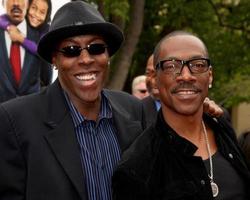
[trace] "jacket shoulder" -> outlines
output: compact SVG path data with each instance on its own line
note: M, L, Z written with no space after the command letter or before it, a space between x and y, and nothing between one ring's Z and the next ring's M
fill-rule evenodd
M141 101L137 98L128 93L123 91L113 90L104 89L104 95L105 93L108 97L113 99L114 98L118 98L120 100L124 100L124 102L129 103L141 103ZM131 102L127 102L127 100L133 101Z
M156 159L157 155L156 155L159 149L161 140L159 140L157 130L153 125L149 127L142 133L142 134L138 136L131 146L124 152L117 168L117 171L127 171L128 173L133 172L139 176L137 177L146 178L148 173L151 169L153 167L154 159Z
M125 111L131 111L139 113L141 113L143 109L142 103L140 100L133 96L127 93L122 91L118 91L110 90L105 89L104 92L105 95L109 100L112 106Z

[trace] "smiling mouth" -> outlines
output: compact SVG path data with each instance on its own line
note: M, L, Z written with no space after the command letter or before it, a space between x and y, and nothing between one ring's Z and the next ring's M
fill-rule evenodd
M196 92L198 91L190 90L180 90L182 91L177 91L176 94L183 95L190 95L198 93Z
M83 81L91 81L96 80L96 74L95 73L91 73L89 74L79 74L75 76L78 80Z
M13 8L11 11L11 13L15 14L13 15L18 15L22 14L22 10L18 8Z

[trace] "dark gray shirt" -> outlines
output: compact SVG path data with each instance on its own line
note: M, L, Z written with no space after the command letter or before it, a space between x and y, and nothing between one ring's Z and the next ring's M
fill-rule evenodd
M230 163L222 156L220 152L217 151L212 157L213 165L214 182L218 185L219 191L219 192L218 196L214 199L219 200L247 200L246 187L244 184L243 180L241 179L239 175ZM210 175L210 168L209 159L208 159L204 161L204 162L208 172L209 172Z

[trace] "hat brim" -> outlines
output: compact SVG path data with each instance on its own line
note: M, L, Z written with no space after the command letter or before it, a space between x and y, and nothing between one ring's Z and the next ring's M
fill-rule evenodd
M52 63L52 53L55 49L55 47L58 43L64 39L75 36L82 35L92 34L99 35L103 37L108 46L108 52L111 57L120 47L124 39L123 33L120 30L120 29L113 24L108 22L104 22L106 23L96 23L81 25L75 25L63 27L50 31L41 38L38 44L38 50L37 50L40 57L50 63Z

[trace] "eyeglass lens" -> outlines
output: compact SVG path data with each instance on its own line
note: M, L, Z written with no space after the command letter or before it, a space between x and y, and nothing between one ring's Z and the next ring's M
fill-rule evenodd
M90 55L98 55L104 53L107 46L104 44L94 43L96 44L92 44L85 46L87 47L82 48L82 47L76 45L68 46L65 47L60 50L57 50L62 53L63 53L64 56L69 57L76 57L80 55L82 50L86 49Z
M196 58L198 59L193 59L185 61L181 60L174 59L170 60L164 60L159 62L156 66L157 70L159 67L163 72L168 73L181 73L182 70L185 65L188 67L191 72L191 73L196 74L203 73L207 71L208 71L210 64L210 60L206 58Z

